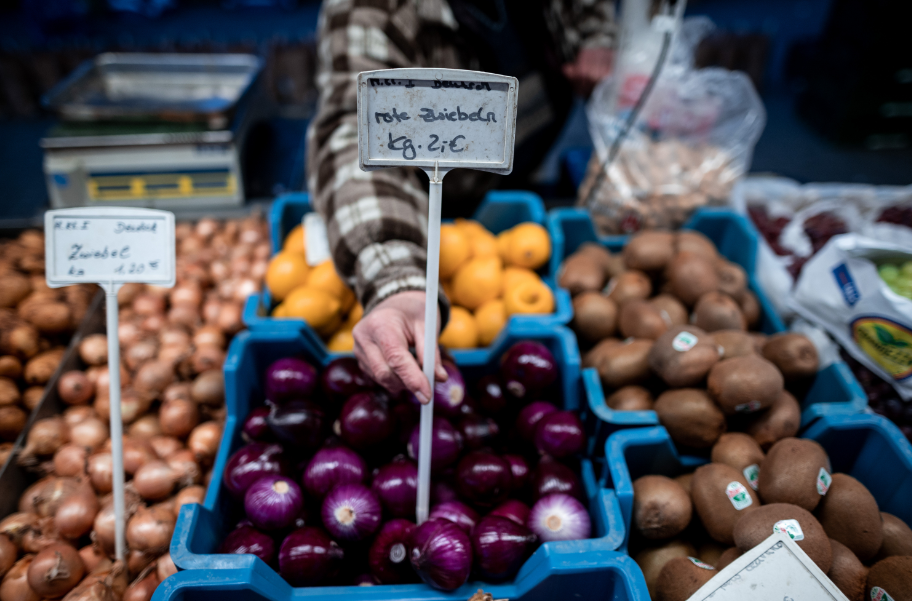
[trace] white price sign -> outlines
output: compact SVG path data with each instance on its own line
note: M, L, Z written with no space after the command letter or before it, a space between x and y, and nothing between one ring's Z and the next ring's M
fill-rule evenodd
M87 207L49 211L45 215L47 281L50 288L82 283L117 284L139 282L172 287L175 281L175 242L173 213L150 209L107 207Z
M509 175L512 169L518 84L517 78L480 72L446 69L395 69L360 73L358 77L359 155L361 169L369 170L398 166L413 166L432 170L436 164L441 171L457 168L469 168Z

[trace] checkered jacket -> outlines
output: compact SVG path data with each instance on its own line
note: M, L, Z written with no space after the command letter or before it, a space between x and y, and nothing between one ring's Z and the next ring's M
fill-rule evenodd
M307 157L308 188L315 207L324 217L335 266L345 280L353 286L366 311L396 292L426 289L427 194L416 169L401 168L364 172L359 169L356 103L356 75L362 71L389 68L422 67L478 69L478 59L455 41L459 26L446 0L325 0L319 16L317 86L320 94L317 113L308 130ZM611 3L606 0L548 0L542 2L558 53L569 63L582 46L610 46L613 38ZM517 148L526 134L541 126L543 112L535 108L535 86L519 83ZM448 188L457 174L477 190L493 182L489 174L462 170L448 176ZM448 305L441 292L441 305L445 323Z

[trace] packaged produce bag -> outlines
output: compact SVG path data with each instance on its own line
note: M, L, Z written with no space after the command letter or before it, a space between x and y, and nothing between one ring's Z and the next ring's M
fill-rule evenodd
M912 399L912 300L900 293L912 295L912 269L901 268L909 274L899 273L897 266L912 261L912 246L895 244L856 234L845 234L833 238L806 263L792 293L791 307L800 315L826 329L853 357L893 385L904 400ZM891 287L877 268L888 265L897 272Z

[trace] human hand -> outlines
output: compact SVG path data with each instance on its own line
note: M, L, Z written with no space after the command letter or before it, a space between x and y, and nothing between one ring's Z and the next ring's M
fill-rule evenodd
M386 298L374 307L353 329L355 355L362 370L375 381L395 395L406 389L415 395L423 405L428 403L431 395L431 388L419 365L424 355L424 328L425 293L418 291L405 291ZM439 349L435 347L435 378L442 381L447 380L447 374L442 365ZM409 347L414 345L418 359L411 354ZM440 332L440 317L438 308L437 331Z
M574 62L564 64L562 68L563 74L569 81L577 94L585 98L589 96L597 83L611 73L613 67L614 51L608 48L596 47L588 47L580 50Z

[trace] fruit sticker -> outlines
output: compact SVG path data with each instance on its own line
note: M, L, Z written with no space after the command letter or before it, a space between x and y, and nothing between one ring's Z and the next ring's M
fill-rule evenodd
M735 406L735 411L739 413L752 413L757 411L761 409L761 405L759 401L754 400L747 403L741 404Z
M672 342L673 349L680 352L684 352L690 350L697 344L698 340L697 336L687 331L684 331L675 336Z
M904 380L912 375L912 331L906 326L886 318L870 315L865 315L854 320L851 325L851 330L854 340L859 347L896 380Z
M884 590L881 588L876 586L871 588L870 595L870 599L873 601L894 601L892 597Z
M799 541L804 539L803 532L798 521L793 519L788 519L784 520L781 520L775 523L773 527L773 533L783 533L788 535L792 540Z
M758 490L759 471L759 467L756 463L746 467L742 472L749 484L754 490Z
M728 484L726 488L726 494L734 507L739 511L752 505L753 501L752 498L746 488L740 483L740 482L734 481Z
M703 562L696 558L692 557L687 558L696 566L704 569L711 570L716 569L712 566Z
M818 493L822 496L826 495L832 481L832 477L824 468L820 468L816 482L816 486Z

